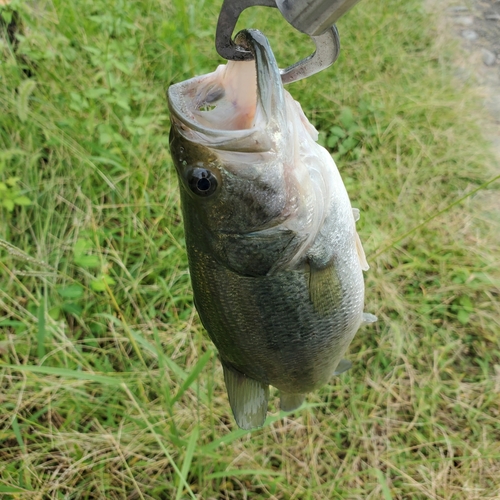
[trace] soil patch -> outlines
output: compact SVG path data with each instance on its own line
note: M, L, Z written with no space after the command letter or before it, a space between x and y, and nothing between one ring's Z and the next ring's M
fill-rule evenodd
M487 112L482 117L478 117L485 137L492 142L497 161L491 164L491 171L485 174L491 177L500 174L500 0L424 0L426 5L438 18L439 28L446 44L451 39L457 40L463 49L460 55L454 61L457 79L476 88L478 95L482 97L483 105ZM473 203L481 217L487 221L490 229L487 239L491 243L500 244L500 194L498 190L498 181L490 187L476 194Z
M468 81L473 80L479 84L484 98L484 104L492 118L494 125L489 135L500 155L500 0L471 0L467 2L450 4L442 13L447 25L454 35L461 40L461 44L468 56L464 60L459 62L458 75L460 79Z

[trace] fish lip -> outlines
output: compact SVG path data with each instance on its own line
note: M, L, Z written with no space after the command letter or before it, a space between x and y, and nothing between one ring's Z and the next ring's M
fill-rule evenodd
M280 71L275 57L268 40L259 30L253 29L239 31L235 38L235 43L246 48L253 54L256 66L257 80L257 98L262 110L265 113L268 124L275 122L284 123L285 98L283 85Z
M257 127L255 125L250 128L235 130L212 129L198 123L190 111L188 91L194 87L202 84L205 78L209 78L211 74L196 77L170 86L167 93L172 123L187 140L194 137L189 133L193 131L197 141L212 148L233 151L241 151L241 141L263 132L268 136L283 129L286 122L284 89L279 68L277 62L267 38L258 30L249 29L240 31L235 38L236 43L246 48L253 54L256 68L257 84L257 109L262 113L264 125ZM269 141L251 140L252 146L247 148L254 152L267 151L271 148Z

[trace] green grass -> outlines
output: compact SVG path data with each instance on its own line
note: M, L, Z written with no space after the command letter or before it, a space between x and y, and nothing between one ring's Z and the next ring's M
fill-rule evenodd
M291 415L281 415L272 408L266 428L252 432L237 430L231 416L218 360L193 308L176 180L168 150L168 114L165 93L169 84L212 70L221 62L212 46L219 2L199 0L54 0L53 9L35 15L23 6L26 31L16 58L5 42L0 47L0 183L0 309L0 496L8 498L169 499L494 499L500 495L500 274L498 268L499 216L485 211L484 195L497 200L499 182L483 187L479 193L447 208L498 174L489 146L482 137L477 97L453 80L453 48L442 46L432 17L425 13L419 0L364 1L338 23L344 50L335 67L288 88L321 132L321 141L332 149L354 205L362 210L358 227L372 269L367 273L366 311L377 314L380 322L359 332L350 349L353 369L308 397L308 405ZM258 27L268 35L282 67L311 52L310 42L287 26L277 13L255 8L244 13L240 27Z

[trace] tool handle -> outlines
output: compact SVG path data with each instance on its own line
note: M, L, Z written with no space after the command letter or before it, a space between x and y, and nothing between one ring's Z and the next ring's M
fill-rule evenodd
M287 21L298 30L311 36L317 36L322 34L329 28L336 23L336 21L356 4L361 0L275 0L278 8Z

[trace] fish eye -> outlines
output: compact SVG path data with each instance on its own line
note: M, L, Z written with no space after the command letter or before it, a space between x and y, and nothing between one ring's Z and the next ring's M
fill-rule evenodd
M188 183L189 187L193 193L199 196L207 197L213 194L216 190L218 186L218 181L215 175L211 171L204 168L194 168L188 173L187 178Z

